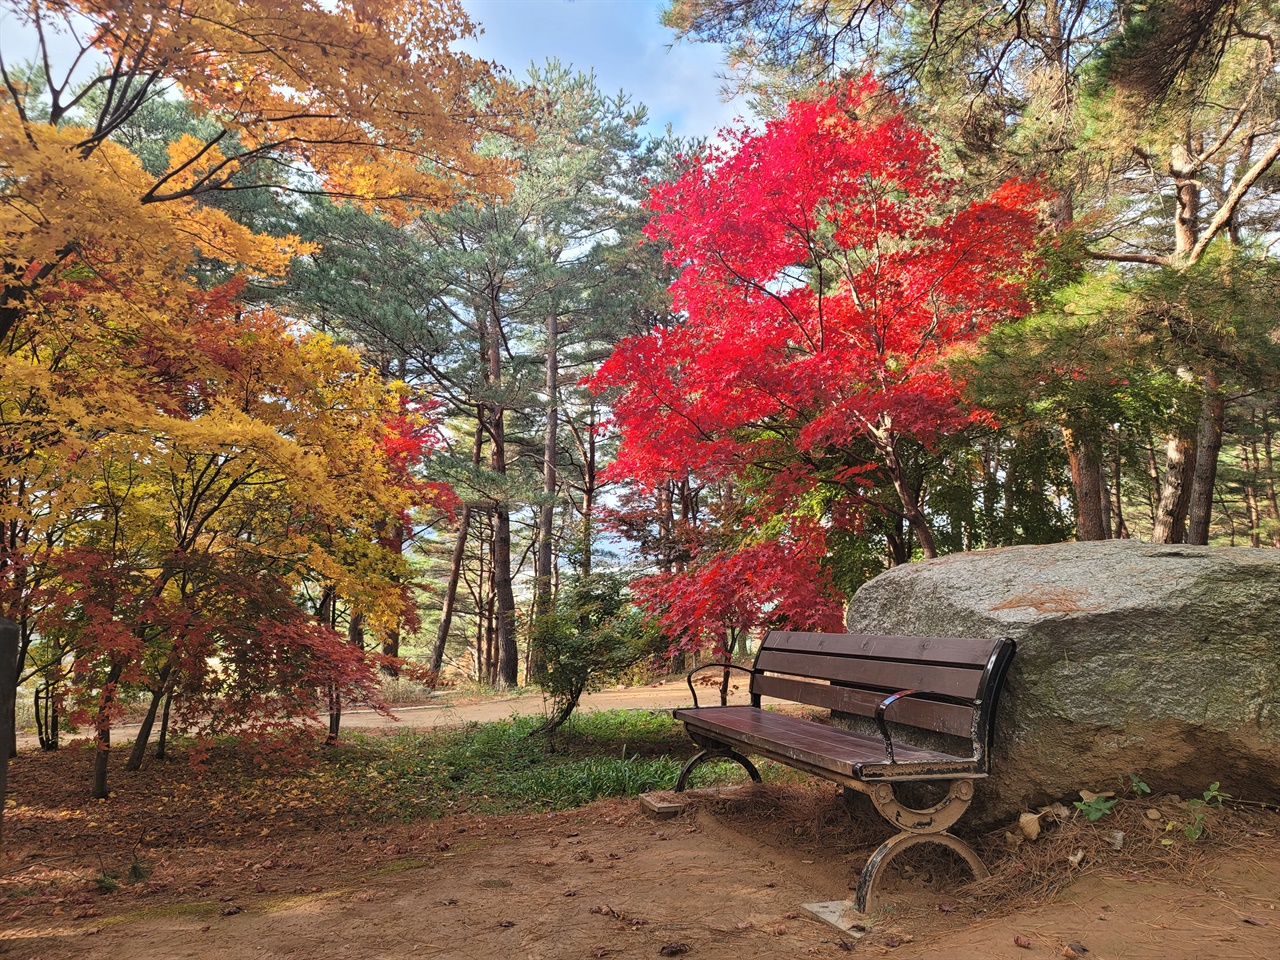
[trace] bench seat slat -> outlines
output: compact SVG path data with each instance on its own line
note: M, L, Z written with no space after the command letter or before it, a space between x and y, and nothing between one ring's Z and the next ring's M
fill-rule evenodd
M852 644L848 635L801 632L771 631L764 644L769 649L821 654L837 652L841 655L867 658L982 668L986 663L998 641L968 638L946 638L876 635L858 636Z
M839 656L783 651L765 648L758 653L755 670L812 678L819 678L892 692L910 688L972 698L976 696L982 677L982 670L917 663L870 660Z
M886 767L883 740L784 714L748 707L730 706L675 710L673 715L689 727L727 745L740 745L789 758L851 778L859 778L864 766ZM907 745L895 745L895 767L900 769L912 766L934 767L944 765L961 770L972 766L972 762L949 754Z
M882 691L868 691L799 678L757 674L753 679L753 692L764 696L872 718L885 695ZM967 738L972 734L973 711L970 707L911 698L899 701L891 708L890 719L895 722Z

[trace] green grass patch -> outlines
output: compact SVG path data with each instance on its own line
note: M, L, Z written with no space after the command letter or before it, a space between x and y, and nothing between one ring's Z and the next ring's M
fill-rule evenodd
M569 809L603 798L635 795L651 790L672 788L683 761L695 750L680 725L664 712L619 709L576 716L552 737L534 733L542 718L526 717L450 730L404 731L391 736L358 737L333 755L337 776L345 782L353 807L376 819L409 819L453 813L514 813ZM705 766L706 774L694 785L705 786L744 779L740 768L730 764Z

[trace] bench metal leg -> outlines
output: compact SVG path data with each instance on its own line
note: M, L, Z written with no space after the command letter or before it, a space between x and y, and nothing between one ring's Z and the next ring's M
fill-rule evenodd
M887 863L904 850L922 843L934 843L948 848L961 857L969 867L975 879L989 877L989 872L975 852L968 844L946 831L962 817L969 807L974 796L974 781L966 779L951 782L945 797L930 807L919 809L908 807L897 800L892 783L881 782L863 788L877 811L900 832L883 843L870 858L861 875L856 890L857 909L865 912L873 896L875 884Z
M949 848L965 860L975 879L983 879L989 876L989 872L975 852L967 843L946 832L916 833L902 832L889 839L876 850L862 871L856 890L856 906L859 911L866 912L873 895L873 887L887 863L904 850L921 843L935 843Z
M876 810L897 829L913 833L937 833L946 830L957 822L967 810L974 796L974 781L966 779L951 782L946 797L933 806L923 809L914 809L901 804L895 797L893 786L886 782L877 783L867 792Z
M727 748L706 748L699 751L685 763L679 774L675 787L675 792L682 792L685 788L689 777L692 771L703 762L713 759L729 759L741 764L754 782L761 783L761 777L756 768L747 757L731 749Z

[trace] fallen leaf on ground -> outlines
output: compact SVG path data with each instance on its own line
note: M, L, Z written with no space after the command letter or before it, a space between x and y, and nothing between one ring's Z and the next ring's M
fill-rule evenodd
M946 913L954 912L957 908L954 903L939 903L937 906L938 911Z
M1013 941L1016 946L1025 949L1033 949L1033 943L1029 938L1019 935L1015 935Z
M659 950L659 955L667 957L678 956L687 953L690 949L688 945L682 942L671 942L662 946Z
M498 922L498 927L509 928L515 926L515 920L503 920Z
M1270 923L1266 919L1251 917L1246 917L1243 922L1255 926L1266 926Z

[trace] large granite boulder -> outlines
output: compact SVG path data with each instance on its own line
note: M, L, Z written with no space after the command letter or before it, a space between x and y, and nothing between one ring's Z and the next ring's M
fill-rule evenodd
M863 633L1014 638L1019 645L997 716L992 778L979 789L979 819L991 821L1052 798L1066 798L1082 787L1104 792L1132 772L1158 790L1195 796L1215 780L1233 796L1272 802L1280 801L1280 551L1177 546L1111 541L1004 548L956 555L895 568L862 586L847 612L850 631Z

